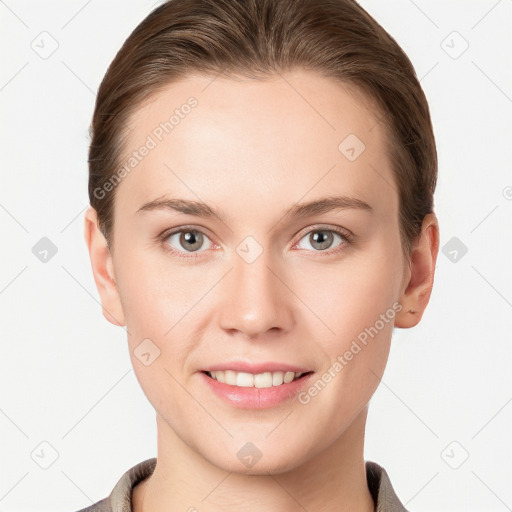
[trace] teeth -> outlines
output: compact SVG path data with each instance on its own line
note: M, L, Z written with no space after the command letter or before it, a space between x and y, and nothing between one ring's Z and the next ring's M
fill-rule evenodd
M212 378L218 380L219 382L241 387L248 387L265 388L282 385L284 383L289 383L303 375L303 373L285 372L280 371L274 372L267 372L255 375L244 372L237 372L230 370L223 371L217 371L207 372Z

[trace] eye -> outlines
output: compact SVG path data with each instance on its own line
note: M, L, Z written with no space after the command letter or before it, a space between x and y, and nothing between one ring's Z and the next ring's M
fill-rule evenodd
M187 258L195 258L200 257L205 250L200 249L216 247L202 231L186 226L181 227L164 233L159 237L165 249L178 257ZM317 227L305 234L294 247L301 247L302 240L306 240L314 252L323 253L330 255L344 251L351 242L351 233L335 228L329 228ZM339 243L333 250L329 250L337 238ZM307 247L305 249L312 250Z
M300 247L300 241L305 240L312 248L314 252L328 252L328 254L338 253L345 249L350 243L350 234L339 229L325 228L316 228L311 230L303 237L300 240L296 245ZM327 251L332 245L336 238L340 241L339 245L335 247L333 251Z
M166 248L166 249L180 257L195 257L198 256L193 253L204 252L199 250L205 246L210 239L205 234L198 230L192 228L182 227L177 230L165 233L160 237ZM190 256L186 255L186 253L191 253Z

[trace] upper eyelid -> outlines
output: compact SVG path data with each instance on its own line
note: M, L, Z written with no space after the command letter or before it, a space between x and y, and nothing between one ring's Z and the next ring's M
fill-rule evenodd
M196 231L208 236L208 238L212 238L204 231L210 231L203 227L199 228L189 224L189 226L185 225L186 226L181 226L176 228L172 228L168 230L165 230L162 234L157 237L164 239L165 239L174 234L190 231Z
M345 236L348 238L354 236L352 232L346 228L341 227L339 226L335 227L322 224L317 224L304 229L300 231L296 236L298 236L304 232L304 235L314 231L319 230L332 231Z

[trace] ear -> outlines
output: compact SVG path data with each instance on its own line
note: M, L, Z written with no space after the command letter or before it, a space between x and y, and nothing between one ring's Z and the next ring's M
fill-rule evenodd
M114 271L112 257L106 240L99 227L97 212L93 207L89 206L85 214L85 239L88 247L94 279L101 299L103 314L108 321L117 326L124 326L126 323L117 286L114 275Z
M418 324L422 317L430 298L433 285L436 262L439 248L439 228L437 218L433 212L425 216L422 225L421 232L413 243L408 272L403 284L403 291L399 301L403 308L395 317L395 327L409 328Z

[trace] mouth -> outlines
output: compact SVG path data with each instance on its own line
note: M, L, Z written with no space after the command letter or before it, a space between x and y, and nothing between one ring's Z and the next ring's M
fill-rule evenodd
M223 384L226 384L234 387L259 388L257 389L279 387L292 382L302 380L314 372L313 371L301 372L282 371L268 372L257 374L253 374L246 372L238 372L231 370L219 370L215 371L203 371L202 373L211 379Z

